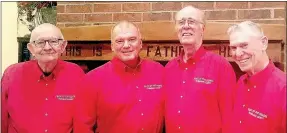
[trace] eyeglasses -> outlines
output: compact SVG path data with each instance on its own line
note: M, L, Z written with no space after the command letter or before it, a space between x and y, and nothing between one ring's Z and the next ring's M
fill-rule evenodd
M199 24L203 24L203 22L198 21L194 19L184 19L180 20L175 21L181 26L185 25L186 21L188 25L193 26Z
M53 47L54 47L58 46L62 43L63 39L51 39L49 40L37 40L33 41L34 45L39 48L41 48L45 47L47 41L49 45Z

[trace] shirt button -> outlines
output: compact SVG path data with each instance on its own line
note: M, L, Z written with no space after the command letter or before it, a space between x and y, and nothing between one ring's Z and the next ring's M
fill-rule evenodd
M239 123L241 124L242 122L240 119Z
M183 84L185 84L185 81L183 81Z
M188 68L185 68L185 70L188 70Z
M37 82L40 82L40 80L37 80Z
M245 104L243 104L243 107L245 107Z
M139 99L139 102L141 102L141 99Z
M138 86L135 87L138 88Z
M140 129L143 131L144 129L145 128Z
M178 129L182 128L180 127L179 125Z
M142 116L145 114L141 113L141 117Z
M180 96L180 98L183 98L183 96Z
M46 102L48 99L49 98L45 98Z
M135 75L135 73L132 74Z
M47 128L45 131L46 132L48 132Z
M48 86L48 84L45 85Z
M195 63L196 62L193 62L193 66Z
M48 113L45 113L45 116L48 116Z
M256 86L253 87L256 88Z
M250 90L251 89L246 90L249 92Z
M179 109L178 113L182 112L180 111Z

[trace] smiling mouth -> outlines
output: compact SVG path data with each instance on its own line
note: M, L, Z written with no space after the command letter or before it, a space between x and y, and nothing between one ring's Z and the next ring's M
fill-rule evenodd
M247 59L238 60L239 63L242 64L246 63L250 58L245 58Z
M183 33L182 35L183 37L187 36L188 37L194 35L191 33Z

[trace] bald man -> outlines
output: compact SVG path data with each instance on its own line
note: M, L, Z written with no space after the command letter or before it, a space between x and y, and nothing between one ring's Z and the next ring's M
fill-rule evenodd
M133 23L125 21L121 21L112 28L111 35L111 48L115 55L113 59L102 66L93 70L86 75L81 91L81 92L76 100L77 109L76 113L74 133L93 133L95 129L92 128L96 126L96 132L103 133L159 133L162 131L163 121L163 101L162 94L163 66L156 62L150 60L142 59L139 55L142 45L141 35L139 29Z
M175 27L181 46L183 46L183 50L180 55L180 56L168 62L168 63L165 67L166 74L165 74L166 104L165 113L166 129L167 133L175 133L179 132L184 133L219 133L223 132L226 123L232 111L232 88L236 82L235 74L232 67L225 58L216 54L205 50L202 45L204 31L205 27L204 12L192 6L188 6L177 12L175 19Z
M2 133L43 133L47 132L56 133L68 133L72 131L73 115L72 111L73 107L73 101L75 97L75 90L79 82L84 75L84 73L80 67L75 64L70 63L60 60L59 57L64 50L68 42L64 39L60 30L56 26L46 23L40 25L33 30L31 34L30 41L28 44L28 49L34 57L34 60L24 62L11 65L5 71L1 81L1 102L2 106L1 111L1 129Z
M228 33L229 34L231 53L232 57L242 71L247 73L241 76L237 84L234 110L230 124L230 133L286 133L286 73L275 67L274 63L269 58L266 51L268 46L268 39L259 25L251 21L244 21L229 28Z

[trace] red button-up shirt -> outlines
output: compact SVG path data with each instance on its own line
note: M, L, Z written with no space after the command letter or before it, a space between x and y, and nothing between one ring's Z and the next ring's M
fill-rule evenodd
M77 106L77 112L75 120L75 126L74 133L89 133L93 132L93 125L97 124L96 132L103 133L158 133L162 130L163 124L163 99L162 93L163 75L164 69L162 65L156 62L148 60L142 60L136 69L129 68L117 58L112 59L112 60L87 74L83 84L81 95L76 98Z
M286 74L274 66L274 64L270 61L269 65L265 69L258 73L250 77L246 74L241 77L238 82L237 87L236 97L234 111L230 128L231 128L230 133L286 133Z
M2 87L2 96L1 100L2 104L1 117L2 115L1 124L1 129L2 133L43 133L47 132L56 133L70 133L72 129L73 117L73 105L72 103L75 96L75 91L77 83L84 74L80 67L74 64L59 60L53 71L48 77L44 77L42 72L36 60L32 61L29 61L12 65L5 70L1 83Z
M201 46L196 52L194 56L185 63L183 61L183 54L169 62L166 66L166 71L165 86L166 90L165 94L166 100L165 111L166 129L167 133L217 133L222 132L223 125L231 114L233 103L232 95L233 91L232 87L234 87L236 83L236 77L232 67L226 59L216 54L207 51Z

